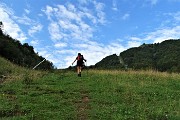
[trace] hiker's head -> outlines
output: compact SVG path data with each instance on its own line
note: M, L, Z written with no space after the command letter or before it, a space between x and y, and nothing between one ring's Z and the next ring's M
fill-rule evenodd
M78 56L82 55L80 54L82 53L78 53Z

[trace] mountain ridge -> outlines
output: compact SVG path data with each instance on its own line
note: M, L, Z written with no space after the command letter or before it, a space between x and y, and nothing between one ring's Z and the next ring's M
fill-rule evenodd
M105 69L109 68L114 69L123 69L128 68L136 70L139 69L144 69L142 70L148 69L152 69L164 72L164 71L175 72L180 72L180 57L177 56L180 56L180 39L168 39L170 40L166 40L160 43L149 44L145 44L145 43L137 47L130 48L120 53L119 56L115 54L108 56L104 58L100 61L97 63L96 63L94 67L98 69ZM116 65L114 64L112 63L116 63ZM118 63L119 61L119 65Z

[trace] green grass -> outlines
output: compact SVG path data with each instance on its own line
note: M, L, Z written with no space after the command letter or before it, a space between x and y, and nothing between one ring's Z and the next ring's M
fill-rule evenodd
M90 115L92 119L121 119L150 120L158 119L156 120L173 119L180 119L179 112L180 114L179 107L179 100L180 96L179 95L180 86L179 79L180 81L179 75L175 76L167 74L156 73L150 74L152 73L139 72L141 73L133 72L129 72L131 73L112 71L114 72L110 72L105 71L107 74L100 73L102 74L95 74L98 76L94 76L94 80L91 84L89 90L91 90L90 95L92 97L91 106L92 107L90 111L91 115ZM96 81L95 78L99 78Z
M25 67L20 67L14 64L13 64L9 61L1 57L0 58L0 83L2 83L4 79L6 79L5 83L6 81L17 80L23 80L27 82L31 82L28 80L36 79L46 74L48 72L42 71L44 72L40 71L35 71L31 69L23 68Z
M116 71L90 70L82 72L82 77L77 77L76 73L72 71L56 71L53 73L42 73L39 71L29 71L24 72L11 72L11 75L14 75L13 79L9 80L8 79L4 82L0 84L0 119L5 120L17 120L21 119L28 120L76 120L80 119L85 120L180 120L180 74L172 74L149 71ZM22 70L20 67L18 71Z

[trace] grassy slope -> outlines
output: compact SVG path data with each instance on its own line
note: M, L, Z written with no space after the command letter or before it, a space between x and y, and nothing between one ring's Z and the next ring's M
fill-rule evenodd
M138 120L176 120L180 119L179 101L180 83L180 74L174 74L160 73L149 71L138 71L140 72L132 71L94 71L90 70L88 71L83 71L81 78L77 77L76 73L67 71L57 71L54 73L50 73L43 76L30 77L29 74L33 75L37 73L32 71L23 78L13 82L13 80L0 84L0 118L6 120L32 119L45 120L53 119L54 120L81 119L100 120L98 119L107 120L114 119L121 120L133 119ZM30 82L24 82L26 81L32 81Z
M26 79L28 77L32 79L35 79L44 74L45 74L45 72L37 71L29 69L27 69L22 67L16 66L18 65L13 64L9 61L1 57L0 58L0 77L4 76L7 78L5 78L6 80L5 81L13 80ZM1 78L1 82L2 82L3 78L2 80Z

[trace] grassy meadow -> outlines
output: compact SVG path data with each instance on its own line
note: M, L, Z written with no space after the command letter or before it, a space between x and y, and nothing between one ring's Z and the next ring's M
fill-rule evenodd
M0 85L0 119L3 120L180 120L180 74L170 73L163 73L152 71L124 71L92 70L84 70L82 73L82 77L77 77L76 71L71 71L59 70L51 72L45 72L29 70L15 66L7 62L6 64L1 64L6 61L0 59L0 65L5 67L0 69L1 80Z

